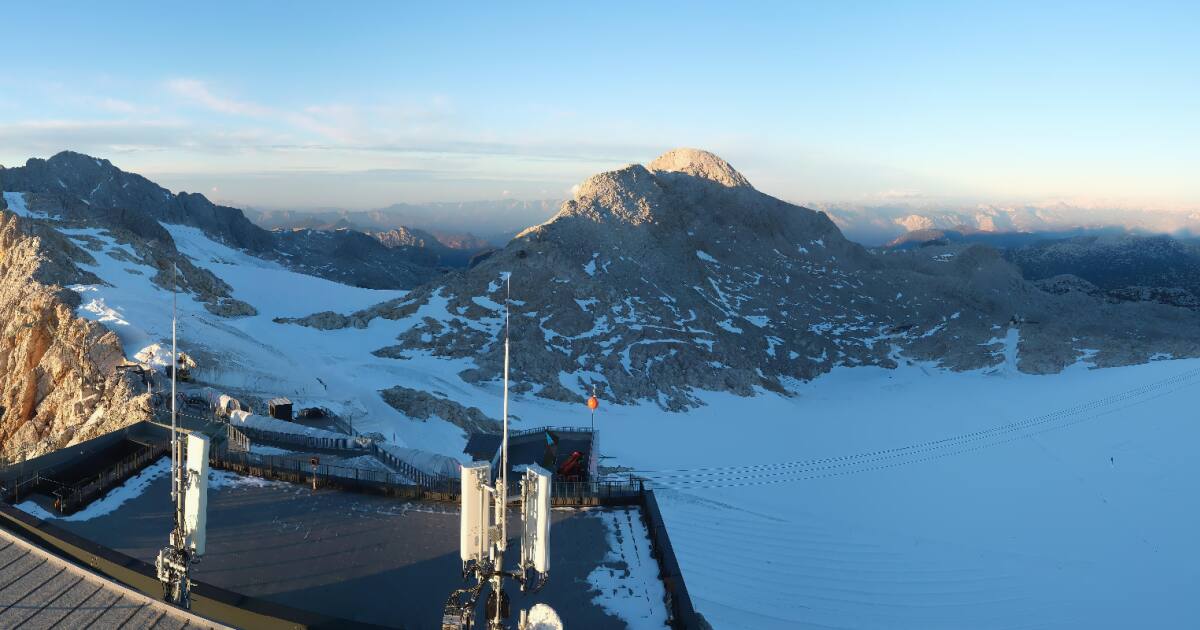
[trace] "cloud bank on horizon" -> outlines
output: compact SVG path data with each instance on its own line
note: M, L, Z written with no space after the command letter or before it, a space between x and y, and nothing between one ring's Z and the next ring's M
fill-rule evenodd
M177 190L191 190L242 206L374 208L402 201L566 198L572 186L592 173L651 158L672 146L701 146L726 157L760 189L782 198L812 204L972 206L981 202L1194 211L1200 207L1200 119L1199 44L1189 35L1200 9L1171 3L1120 7L1067 3L1051 8L1034 3L966 7L917 2L874 7L769 3L733 11L724 3L689 5L689 11L644 5L569 6L537 11L481 4L464 11L412 5L367 5L334 14L322 3L296 3L282 16L276 6L219 4L200 10L144 2L53 11L28 4L6 11L5 91L0 92L0 163L11 165L70 149L105 157Z

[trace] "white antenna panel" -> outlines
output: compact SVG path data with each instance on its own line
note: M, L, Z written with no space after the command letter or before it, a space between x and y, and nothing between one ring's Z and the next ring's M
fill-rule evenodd
M463 564L471 561L480 562L487 558L490 544L489 531L491 508L491 496L486 489L490 482L491 465L485 462L476 462L462 467L461 488L460 554Z
M209 466L209 439L201 434L187 434L186 450L183 530L185 543L196 555L203 555L205 551L206 535L207 489Z
M522 566L532 566L537 573L547 574L549 567L549 545L551 486L551 474L540 466L532 465L526 469L524 483L525 495L522 507L524 527L522 541Z

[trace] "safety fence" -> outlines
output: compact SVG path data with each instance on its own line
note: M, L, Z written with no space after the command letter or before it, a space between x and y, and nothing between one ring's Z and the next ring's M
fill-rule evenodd
M16 503L34 492L44 492L47 488L54 489L61 488L66 486L39 470L33 470L27 473L22 471L12 474L0 484L0 500L9 503Z
M312 486L315 475L317 487L404 498L449 501L458 501L461 491L459 479L425 474L415 480L408 474L340 465L336 463L317 462L301 457L257 454L221 448L211 451L210 462L211 467L251 476ZM551 489L552 503L557 506L633 505L638 503L644 490L641 480L631 476L625 479L582 482L553 482Z
M74 483L64 483L56 479L58 467L46 469L38 468L24 474L19 472L0 484L0 500L10 503L17 503L34 492L52 497L55 511L62 515L69 515L84 507L168 453L170 447L165 442L147 446L92 475Z
M169 452L169 444L161 443L148 446L105 469L96 475L69 486L62 486L50 493L55 499L55 507L60 514L70 514L80 509L122 482L136 474Z
M228 449L214 449L210 454L210 465L215 468L261 478L307 485L313 484L314 476L318 487L411 499L454 500L459 493L458 480L445 478L436 481L432 478L426 479L424 485L415 483L405 475L383 470L344 466L333 463L312 463L310 459L232 451Z
M627 479L577 482L553 482L551 488L551 501L554 506L608 506L637 504L644 490L642 480L631 476Z
M393 453L374 442L370 442L370 449L373 455L390 466L413 483L422 487L437 488L446 488L450 483L457 484L457 480L441 475L434 475L421 470L400 458Z
M326 450L356 450L360 453L367 451L366 447L357 447L357 440L349 436L336 438L306 435L302 433L275 432L245 425L236 427L242 432L256 442L269 442L273 444L295 448L302 448Z
M521 430L509 430L509 439L546 432L559 433L595 433L595 430L588 427L564 427L544 426Z
M239 452L248 452L251 446L251 442L248 436L231 424L225 424L226 435L225 436L227 448L232 451Z

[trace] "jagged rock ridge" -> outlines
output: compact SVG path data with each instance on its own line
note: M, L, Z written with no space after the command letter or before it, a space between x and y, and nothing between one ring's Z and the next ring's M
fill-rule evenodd
M24 167L0 168L0 191L25 193L29 203L50 216L93 227L119 228L146 239L163 239L166 233L159 223L194 226L216 240L305 273L368 288L410 288L439 274L436 269L402 249L390 249L363 233L352 230L321 232L268 231L249 221L241 210L212 203L203 194L182 192L175 195L140 175L124 172L108 161L65 150L46 160L30 158Z

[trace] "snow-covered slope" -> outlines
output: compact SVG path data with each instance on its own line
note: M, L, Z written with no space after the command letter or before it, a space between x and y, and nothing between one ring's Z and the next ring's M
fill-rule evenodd
M1187 627L1200 610L1190 591L1200 577L1196 564L1179 559L1200 557L1200 545L1192 533L1200 524L1200 503L1191 497L1200 462L1193 454L1200 435L1192 409L1200 388L1200 360L1167 360L1120 368L1094 369L1079 363L1056 375L1022 375L1012 364L1019 354L1016 335L1005 335L1005 363L992 370L955 373L918 363L895 368L840 368L797 388L797 396L705 394L706 405L681 414L664 413L655 405L601 406L596 417L606 464L626 466L651 479L697 610L716 628L1080 628ZM512 406L528 423L588 425L587 407L524 397Z
M316 309L347 305L363 306L404 295L404 291L377 291L353 287L297 273L213 241L195 227L165 224L181 254L189 257L197 267L210 270L231 286L233 295L256 307L257 315L234 318L217 317L186 293L179 294L181 349L197 361L194 378L217 389L262 398L289 396L300 406L324 406L353 418L356 431L377 431L407 446L461 455L463 430L442 421L420 422L407 419L381 399L378 391L404 381L426 389L453 392L456 384L420 369L370 354L397 334L396 328L380 325L365 329L325 332L274 323L273 318L295 316ZM169 342L171 293L147 281L155 270L138 263L136 257L103 229L64 229L60 231L90 250L97 264L79 266L95 274L103 283L71 286L81 297L80 315L99 321L118 333L129 357L151 344Z

